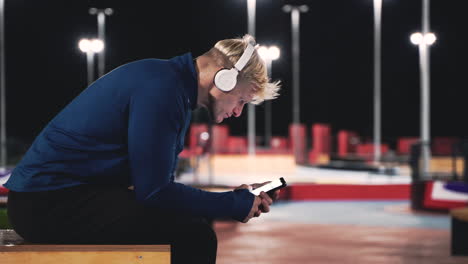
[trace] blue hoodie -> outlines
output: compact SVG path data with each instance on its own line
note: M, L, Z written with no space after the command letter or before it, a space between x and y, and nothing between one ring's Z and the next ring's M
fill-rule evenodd
M19 192L29 192L53 190L84 184L103 184L129 186L134 185L137 200L149 206L208 217L230 217L242 221L247 215L252 207L254 196L246 190L241 190L226 192L208 192L175 182L174 177L178 154L183 150L185 133L190 125L191 113L197 106L198 80L191 53L187 53L168 60L156 59L144 59L128 63L118 67L97 80L88 87L51 120L38 136L4 185L8 189Z

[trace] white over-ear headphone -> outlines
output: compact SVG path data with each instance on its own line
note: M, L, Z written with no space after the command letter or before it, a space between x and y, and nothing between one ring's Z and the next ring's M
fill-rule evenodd
M243 69L250 59L255 49L255 47L249 42L242 55L233 68L229 69L222 69L218 71L215 75L214 79L214 83L216 87L225 92L231 91L236 85L237 81L237 77L240 71Z

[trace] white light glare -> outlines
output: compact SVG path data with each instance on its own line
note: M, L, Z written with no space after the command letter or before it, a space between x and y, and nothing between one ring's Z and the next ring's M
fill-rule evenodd
M260 46L257 51L260 56L263 60L267 60L269 58L268 55L268 49L264 46Z
M264 46L260 46L258 49L258 53L263 60L274 60L278 59L280 55L280 51L278 47L274 46L268 47L268 48Z
M423 35L422 34L418 32L419 33L413 33L410 37L411 42L416 45L420 44L421 43L423 39Z
M205 141L209 139L209 133L207 132L203 132L200 134L200 138Z
M104 48L104 44L102 40L97 39L93 39L91 42L91 50L96 53L101 52Z
M436 41L436 37L435 34L431 33L427 33L425 37L425 43L429 45L431 45Z
M104 48L104 44L101 40L97 39L91 39L93 40L85 39L81 39L79 43L79 47L82 52L93 52L97 53L102 51Z
M86 39L81 39L79 42L79 47L82 52L88 52L90 49L91 44L90 40Z
M413 33L410 37L411 42L416 45L422 44L424 43L427 45L431 45L436 41L436 37L434 33L427 33L427 34L423 36L424 35L419 32L415 33Z
M271 46L269 49L270 57L273 60L275 60L279 58L280 56L280 52L279 48L275 46Z

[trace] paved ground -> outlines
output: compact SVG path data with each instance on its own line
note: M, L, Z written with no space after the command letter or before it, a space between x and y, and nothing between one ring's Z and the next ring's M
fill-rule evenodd
M450 257L450 221L449 216L441 214L415 213L408 209L408 204L404 202L336 202L285 202L274 206L271 213L255 219L246 224L221 221L215 223L219 241L218 263L222 264L233 263L254 263L258 264L293 263L438 263L468 263L468 257Z

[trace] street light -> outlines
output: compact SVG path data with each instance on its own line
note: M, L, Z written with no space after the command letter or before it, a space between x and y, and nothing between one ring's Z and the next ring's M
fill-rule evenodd
M373 0L374 14L374 163L376 164L380 161L381 155L381 18L382 0Z
M89 14L92 15L97 15L98 27L98 39L99 39L104 43L106 43L105 38L105 17L113 14L113 9L111 8L100 9L96 8L90 8L89 10ZM100 77L104 74L105 70L105 54L106 53L102 52L98 54L98 76Z
M300 32L299 27L300 23L300 13L304 13L308 11L308 6L306 5L295 6L291 5L287 5L283 6L283 12L291 13L292 51L292 61L293 59L292 67L293 81L292 79L293 87L293 99L292 108L293 120L292 124L294 128L292 138L293 136L293 146L294 153L296 160L303 161L303 157L305 153L301 147L302 143L302 140L299 140L300 116L300 99L299 95L300 91L300 61L299 63L300 55Z
M1 99L0 106L0 166L0 172L6 171L7 161L6 138L6 108L5 103L6 105L5 90L5 56L4 25L4 0L0 0L0 101Z
M255 117L255 106L252 104L248 104L248 155L255 155L256 136ZM248 22L248 34L255 37L255 30L256 0L247 0Z
M293 77L293 123L298 124L300 123L300 99L299 95L300 81L300 65L299 61L300 55L300 32L299 28L300 22L300 13L304 13L308 11L308 6L304 5L296 6L290 5L283 6L283 11L291 14L292 38L292 49L293 63L292 67Z
M272 76L272 69L271 71L272 65L272 61L278 59L280 56L280 50L278 47L274 46L267 47L265 46L261 46L258 48L258 52L261 58L265 61L267 68L268 76ZM271 102L272 101L268 100L265 103L265 146L269 146L272 134L271 130L272 126L271 109Z
M94 80L94 54L102 52L104 49L104 43L99 39L88 39L84 38L86 39L81 39L79 42L79 49L87 55L87 75L88 85L90 85Z
M421 172L422 178L429 178L429 172L431 155L430 144L430 79L429 75L430 73L430 46L436 41L436 37L433 33L429 32L429 0L423 0L422 11L422 32L413 33L410 37L411 42L419 47L420 80L421 90L421 137L420 135L422 157Z
M423 44L430 45L434 44L437 38L436 37L434 33L428 33L424 35L421 33L419 32L418 32L411 34L410 39L410 41L415 45L419 45Z

